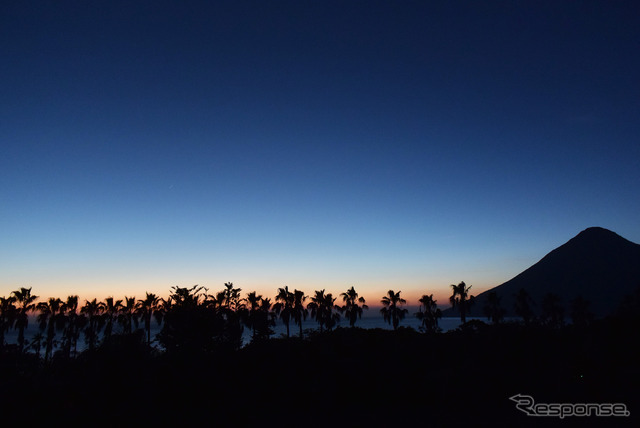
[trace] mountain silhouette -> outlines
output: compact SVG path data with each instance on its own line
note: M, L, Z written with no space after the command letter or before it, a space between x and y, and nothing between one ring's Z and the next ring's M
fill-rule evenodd
M540 314L542 298L549 292L558 295L567 315L572 300L580 296L589 302L589 311L600 317L611 313L617 309L626 295L631 295L640 284L640 245L632 242L609 230L599 227L591 227L584 230L564 244L550 252L538 262L510 280L478 295L471 309L469 316L482 317L488 294L493 291L500 297L500 305L506 312L506 316L515 316L514 307L515 295L520 289L524 289L532 299L534 304L532 308L535 314ZM443 316L458 316L458 311L451 308L443 311Z

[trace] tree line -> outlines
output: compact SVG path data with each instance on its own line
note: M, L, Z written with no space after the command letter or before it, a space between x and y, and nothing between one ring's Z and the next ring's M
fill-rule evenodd
M274 301L253 291L242 297L241 289L228 282L221 291L211 294L204 286L172 287L169 297L165 299L147 291L145 298L125 297L121 300L108 297L104 301L86 300L84 305L80 306L78 296L68 296L66 300L54 298L39 302L31 288L20 288L6 297L0 297L0 349L6 347L5 334L12 328L18 331L17 348L19 352L30 350L39 357L43 352L45 361L51 360L55 349L63 357L75 357L78 353L78 342L83 335L87 349L93 350L101 343L108 343L114 335L114 327L119 326L121 335L142 334L147 346L151 347L155 339L166 351L209 351L222 348L237 349L241 347L244 328L250 329L252 342L269 339L273 334L278 319L286 327L286 338L292 337L291 327L298 327L297 336L303 337L302 322L309 317L318 323L319 331L333 330L343 316L353 328L364 312L369 309L364 298L352 287L340 294L342 305L336 304L337 298L321 289L310 296L297 289L279 288ZM534 317L533 302L525 290L521 290L516 296L514 311L526 325L537 323L552 326L561 326L563 322L563 310L556 295L550 294L543 299L540 319ZM384 320L396 330L408 313L400 291L389 290L382 298L380 312ZM440 331L438 323L442 313L432 295L425 294L419 300L419 310L415 315L420 321L420 329L428 334ZM462 282L451 286L452 294L449 300L452 307L458 310L462 324L475 300L470 294L471 287ZM489 294L483 311L492 323L503 322L505 310L500 306L500 298L495 291ZM579 297L572 302L571 316L575 324L587 323L592 317L587 308L588 302ZM35 313L39 331L29 341L24 337L31 313ZM151 335L152 321L163 327L154 339Z
M559 295L550 292L541 297L540 311L535 311L536 303L525 289L520 289L514 296L514 312L523 322L525 326L538 325L554 328L558 328L564 326L565 309L562 305ZM466 316L475 302L475 298L469 292L471 287L463 282L451 285L453 293L450 299L451 306L459 310L462 323L466 323ZM594 315L589 308L590 302L581 296L577 296L569 302L569 316L574 325L583 326L593 322ZM503 323L506 312L505 308L501 305L501 296L493 289L487 293L486 301L482 309L484 314L493 324Z
M197 285L189 288L174 286L167 300L147 291L145 298L126 297L122 300L109 297L102 301L88 300L80 307L78 295L68 296L66 300L53 297L39 303L31 288L21 288L13 292L7 297L0 297L0 350L6 346L5 334L11 329L17 330L17 347L20 352L30 349L38 356L43 352L45 360L49 360L57 346L64 357L77 356L78 342L82 334L89 350L95 349L99 342L108 342L114 334L114 327L119 325L121 334L126 335L143 330L147 346L152 345L151 328L154 319L162 328L156 339L165 349L206 348L224 345L236 348L241 346L244 327L251 329L253 341L266 339L273 335L277 318L285 324L287 338L291 335L290 329L291 323L300 327L299 336L303 335L302 322L310 316L317 321L321 330L333 330L343 314L350 326L354 325L368 307L353 287L341 294L342 305L336 304L337 298L324 290L316 291L311 297L299 290L290 291L288 287L280 288L274 300L251 292L242 297L240 288L235 288L232 283L226 283L224 289L211 295L206 288ZM28 326L30 313L35 313L39 331L29 341L25 337L25 331Z

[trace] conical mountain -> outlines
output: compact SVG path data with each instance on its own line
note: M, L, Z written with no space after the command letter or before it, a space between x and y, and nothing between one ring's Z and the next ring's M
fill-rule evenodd
M471 316L484 316L483 309L489 292L495 291L501 299L501 305L508 316L514 316L514 295L522 288L532 297L534 303L533 310L538 314L543 296L550 292L558 295L565 310L565 314L569 312L570 302L579 295L589 302L589 310L597 316L604 316L616 310L625 296L633 293L636 288L640 286L640 246L606 229L598 227L591 227L581 232L564 244L549 253L538 262L512 279L498 286L479 294L471 310ZM444 316L458 316L456 311L446 310Z

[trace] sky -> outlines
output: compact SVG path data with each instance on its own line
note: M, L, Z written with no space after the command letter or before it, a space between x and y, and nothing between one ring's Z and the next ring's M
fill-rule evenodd
M0 297L24 286L43 298L78 294L81 299L169 294L171 287L201 285L215 292L231 281L236 287L273 297L279 287L339 294L352 286L374 306L389 289L400 290L410 304L426 293L446 304L451 284L466 281L473 295L507 281L586 228L600 225L640 244L640 7L634 1L212 1L6 1L0 8Z

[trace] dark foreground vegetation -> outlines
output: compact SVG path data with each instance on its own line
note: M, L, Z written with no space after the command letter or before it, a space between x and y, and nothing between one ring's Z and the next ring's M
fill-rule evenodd
M396 330L344 328L314 333L303 339L295 337L256 341L240 349L225 347L208 351L192 349L161 352L149 347L143 331L113 335L110 339L72 359L60 358L46 362L32 354L5 349L0 357L0 403L2 426L13 421L28 425L59 421L71 426L145 426L175 424L185 427L200 421L206 426L392 426L525 426L542 422L519 412L508 398L518 393L531 395L539 402L625 403L633 416L639 411L637 388L640 382L638 339L639 318L616 317L593 322L588 326L555 328L509 324L490 325L471 321L458 330L445 333L420 333L402 326ZM629 418L544 418L545 425L628 424Z
M29 289L21 289L1 301L0 330L19 329L18 344L0 343L0 421L4 427L12 423L29 426L59 422L72 426L410 426L433 426L628 425L639 410L637 388L640 384L639 360L640 292L622 299L624 303L614 315L599 320L584 316L584 311L572 311L572 324L565 324L557 309L537 318L523 308L528 299L519 299L522 322L505 323L501 317L497 298L486 308L491 324L472 319L454 331L443 333L437 328L438 311L432 296L423 296L418 316L422 323L421 332L399 325L406 312L399 294L391 291L382 300L381 314L395 329L358 329L356 321L366 307L353 288L342 294L345 305L338 309L332 296L317 291L306 306L304 293L280 289L274 305L251 292L246 299L240 299L240 290L227 283L225 290L212 297L199 288L176 288L164 305L153 294L138 302L88 301L78 312L76 299L52 299L37 305ZM533 396L537 403L625 403L631 417L531 417L517 409L509 397L519 394ZM40 337L28 341L23 332L29 308L39 310ZM453 285L452 306L460 308L461 319L472 300L468 299L468 285ZM310 316L316 319L320 329L303 333L300 320ZM150 332L151 318L160 313L163 327L153 341ZM287 335L272 337L276 318L287 325ZM242 347L242 332L245 327L253 332L250 343ZM82 331L88 348L80 352L76 345ZM336 322L341 312L349 322L349 327L338 327Z

